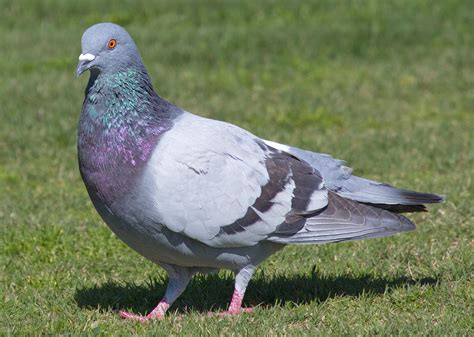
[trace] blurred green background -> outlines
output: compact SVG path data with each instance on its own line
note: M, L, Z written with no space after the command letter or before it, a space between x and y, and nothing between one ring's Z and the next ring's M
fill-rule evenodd
M41 332L59 334L202 334L269 335L281 334L337 335L395 334L436 335L474 335L473 233L474 111L474 2L469 0L331 1L24 1L0 1L0 280L0 334L34 335ZM111 21L125 26L134 37L158 93L188 111L237 124L262 137L332 155L347 160L357 174L407 188L449 195L446 204L430 207L430 212L410 216L419 226L415 232L389 238L333 245L288 247L264 263L250 285L243 305L260 305L256 313L228 319L207 318L206 311L225 309L232 291L232 275L225 272L209 277L197 277L163 321L143 324L120 320L115 311L126 308L143 314L152 308L162 295L166 280L164 272L119 241L99 218L89 200L76 165L76 128L88 75L76 80L74 73L83 30L100 21Z

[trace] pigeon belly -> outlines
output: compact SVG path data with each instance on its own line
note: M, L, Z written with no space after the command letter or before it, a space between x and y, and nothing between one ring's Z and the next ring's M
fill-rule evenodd
M237 248L214 248L168 229L164 226L142 216L142 207L136 207L136 202L146 202L144 195L137 200L135 193L114 204L113 209L103 204L101 200L91 196L92 201L96 209L104 221L118 237L133 249L146 258L160 265L164 264L209 269L224 269L237 270L249 264L256 265L283 247L285 245L264 241L254 246Z

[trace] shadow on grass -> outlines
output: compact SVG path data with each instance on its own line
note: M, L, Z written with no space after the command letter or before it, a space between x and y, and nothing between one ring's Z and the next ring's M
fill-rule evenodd
M244 306L252 306L269 307L286 303L305 304L313 301L322 302L335 297L346 296L356 297L363 294L371 296L378 296L402 287L417 286L435 286L439 283L436 278L429 277L418 279L413 279L402 276L391 279L377 278L370 276L360 276L344 275L319 277L317 273L294 275L281 275L267 276L262 272L258 272L250 283L244 301ZM107 310L115 310L128 309L136 313L145 314L151 310L159 301L164 293L167 279L152 279L141 285L110 282L76 290L75 299L79 307L84 308ZM221 273L217 275L196 275L183 294L176 302L171 309L179 312L194 311L202 312L224 310L228 305L233 289L233 276L229 273Z

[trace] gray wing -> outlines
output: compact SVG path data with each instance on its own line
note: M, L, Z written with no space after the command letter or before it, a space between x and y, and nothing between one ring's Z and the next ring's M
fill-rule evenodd
M254 245L272 235L288 235L297 232L303 228L308 216L324 208L327 204L328 192L324 186L319 172L303 161L289 154L272 148L251 134L233 125L203 118L186 113L176 121L174 127L162 136L144 172L139 192L136 198L143 216L165 226L171 230L214 247L240 247Z
M435 194L423 193L402 189L396 188L388 184L378 182L352 175L352 171L349 167L345 166L345 162L334 158L326 154L316 153L285 145L269 141L265 141L268 145L289 153L305 161L320 172L325 182L325 187L343 197L360 202L370 204L376 207L396 212L407 212L426 211L424 204L437 203L444 202L444 196Z
M285 236L279 235L274 235L268 238L268 240L279 243L288 244L320 244L334 242L350 241L387 236L395 234L400 232L414 230L415 226L410 220L401 215L378 208L366 205L347 199L342 198L333 192L329 192L328 206L319 213L307 219L304 227L299 231L290 235Z

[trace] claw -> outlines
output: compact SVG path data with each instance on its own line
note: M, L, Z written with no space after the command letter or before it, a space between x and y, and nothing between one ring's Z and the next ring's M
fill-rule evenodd
M166 312L169 307L169 304L165 301L167 300L162 300L158 305L152 312L145 316L135 314L127 312L128 311L120 311L119 313L120 317L124 318L125 319L143 322L150 320L161 320L163 319Z

